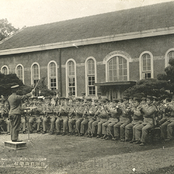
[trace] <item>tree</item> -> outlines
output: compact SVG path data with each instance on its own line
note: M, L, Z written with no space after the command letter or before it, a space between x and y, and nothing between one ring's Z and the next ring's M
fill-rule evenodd
M23 82L15 75L17 74L7 74L9 75L1 74L0 72L0 95L7 96L11 94L11 86L19 84L18 85L20 86L18 92L18 94L22 95L26 94L31 91L32 88L23 84Z
M7 19L0 19L0 41L12 35L20 29L17 29L13 26L11 25L13 24L9 23Z
M35 95L37 96L41 95L39 96L46 96L55 95L56 92L52 90L49 90L46 85L45 82L45 77L43 77L37 82L39 83L35 85L37 85Z
M153 96L158 97L158 98L163 96L164 97L168 97L170 94L168 90L170 89L170 83L169 85L168 81L164 80L152 79L144 79L139 81L132 87L131 87L124 91L124 95L129 96L145 96L149 95Z
M157 75L157 79L150 79L142 80L138 81L136 85L132 87L127 89L124 93L126 95L131 96L144 94L145 95L152 95L157 97L161 97L162 96L167 97L171 95L170 93L173 92L174 94L174 59L170 59L169 61L169 65L164 69L165 72Z

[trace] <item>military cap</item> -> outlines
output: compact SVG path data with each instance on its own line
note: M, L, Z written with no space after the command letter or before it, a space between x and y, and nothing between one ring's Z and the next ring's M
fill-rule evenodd
M110 102L110 100L108 98L104 99L108 102Z
M53 97L49 96L46 96L45 99L51 99Z
M123 99L119 99L119 102L123 102Z
M171 102L171 99L170 98L166 98L166 102Z
M31 98L32 100L37 99L39 98L35 96L32 96Z
M12 86L11 85L11 89L15 89L19 87L19 85L17 84Z
M133 100L135 101L139 101L140 103L141 99L140 97L134 97Z
M94 99L94 102L98 102L98 99Z
M45 97L43 96L39 96L38 99L40 100L44 100Z
M80 98L76 98L75 100L80 102L82 99Z
M104 98L100 100L102 103L106 103L107 99Z
M129 100L129 97L125 96L124 95L123 100Z
M91 102L92 102L92 99L91 98L87 98L86 101Z
M114 102L118 103L119 101L120 100L117 99L113 100Z
M146 97L142 97L141 100L146 100Z
M146 98L150 99L151 101L153 98L153 97L149 95L148 94Z
M67 98L64 97L60 97L60 100L65 100Z
M128 99L133 99L133 96L129 96Z

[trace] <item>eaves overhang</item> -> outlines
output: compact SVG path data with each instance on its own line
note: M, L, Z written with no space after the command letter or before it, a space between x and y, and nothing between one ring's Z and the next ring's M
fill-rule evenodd
M132 86L136 84L136 81L118 81L116 82L107 82L95 83L95 86L105 87L106 86Z
M84 39L69 41L53 43L46 44L33 46L10 49L0 50L0 56L4 55L8 55L24 53L40 51L65 48L72 47L79 48L77 47L82 46L96 44L111 42L127 40L143 38L148 37L152 37L164 35L174 34L174 27L169 27L167 28L161 28L157 29L147 30L136 32L134 32L119 34L114 35L97 37Z

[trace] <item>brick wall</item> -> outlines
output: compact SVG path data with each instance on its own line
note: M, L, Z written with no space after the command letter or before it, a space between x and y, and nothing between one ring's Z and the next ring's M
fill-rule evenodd
M164 59L166 51L170 49L170 48L174 48L174 35L170 35L166 36L161 36L148 38L136 39L124 41L108 43L92 45L68 48L61 49L62 74L62 93L64 97L66 94L66 88L65 83L66 85L65 67L66 61L71 58L75 60L77 64L77 88L78 94L80 97L81 92L85 92L85 62L86 58L90 57L94 57L97 62L97 82L105 82L106 77L105 76L105 66L106 65L102 64L104 58L110 53L114 51L123 51L130 55L133 61L129 63L129 72L131 81L138 80L140 79L139 70L139 57L141 53L145 51L149 51L153 54L154 58L154 77L156 78L157 74L164 72L165 64L164 65L165 59ZM47 67L48 63L52 60L56 61L58 66L59 62L59 54L58 50L50 50L48 51L36 52L16 55L0 56L0 67L6 65L10 68L10 73L14 73L17 64L22 64L25 69L24 77L25 75L25 84L30 86L31 82L31 74L30 70L32 63L36 62L40 64L41 70L41 77L47 77ZM47 84L47 78L46 81Z

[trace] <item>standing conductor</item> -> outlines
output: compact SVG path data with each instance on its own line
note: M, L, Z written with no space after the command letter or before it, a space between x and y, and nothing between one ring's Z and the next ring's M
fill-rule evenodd
M34 89L29 93L25 95L21 96L16 94L16 92L19 88L19 85L15 85L11 87L12 93L9 97L8 99L10 107L9 116L11 120L11 138L12 142L16 142L19 141L18 138L19 130L21 121L22 107L21 108L22 100L26 97L27 97L31 96L34 91Z

